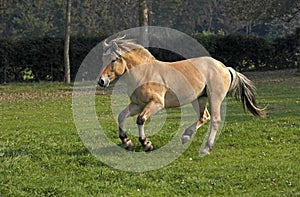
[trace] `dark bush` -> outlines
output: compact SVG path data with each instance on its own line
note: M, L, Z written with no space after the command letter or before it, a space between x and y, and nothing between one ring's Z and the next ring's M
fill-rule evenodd
M284 38L277 38L273 40L268 40L259 37L242 35L230 35L226 36L211 34L196 34L192 36L199 42L210 52L211 56L221 61L227 66L233 67L239 71L296 68L299 64L299 49L297 48L299 44L299 34L295 33ZM59 38L45 37L43 38L34 38L15 40L1 39L0 52L0 82L23 81L38 81L43 80L64 81L64 62L63 58L64 38ZM70 49L71 69L71 78L73 80L81 63L90 50L106 37L93 38L72 37ZM185 59L177 54L166 50L154 48L149 48L150 52L158 59L165 61L176 61Z
M64 60L63 56L64 44L64 38L43 37L45 38L34 38L15 40L1 40L0 53L0 82L21 81L50 81L64 81ZM81 63L84 58L93 47L101 41L101 38L72 38L70 46L71 73L71 77L73 80ZM32 73L32 77L27 77L28 73Z
M14 69L16 68L10 65L13 65L11 64L13 60L14 55L13 52L13 45L11 41L6 39L1 39L0 42L1 43L0 48L0 82L2 83L15 76L11 76L13 72L13 68Z
M196 36L195 38L210 52L211 56L223 62L226 66L230 66L240 71L257 70L269 70L291 68L297 68L299 59L299 50L297 47L299 44L299 35L297 34L290 35L284 38L277 38L273 40L270 40L259 37L254 36L240 35L241 34L236 35L232 35L224 36L216 36L212 35L204 36Z
M23 40L18 40L10 41L10 46L8 52L4 53L0 58L2 63L0 66L2 68L1 79L2 82L17 81L25 81L29 78L24 77L24 73L31 71L33 78L30 78L30 80L38 81L41 80L61 80L61 74L63 74L62 64L63 52L63 39L57 38L50 38L34 38ZM3 45L1 45L0 50L2 55ZM5 74L8 76L4 79Z
M299 57L300 48L298 45L300 41L299 42L300 38L296 36L296 33L295 35L291 35L284 38L278 38L274 39L273 43L274 51L273 55L272 60L271 60L275 67L273 68L278 69L291 68L295 68L299 65L298 60L299 62L298 55ZM299 48L297 51L298 46Z
M210 55L214 57L216 53L218 43L221 38L223 38L223 36L218 34L204 34L196 33L198 34L194 34L193 37L195 39L201 44L205 47L205 48L210 54Z
M228 35L230 36L225 36L221 38L217 41L215 54L212 54L228 66L234 67L236 69L241 71L248 70L256 70L267 69L272 67L270 59L272 55L273 50L272 43L263 38L241 35Z
M161 61L171 62L178 61L186 59L185 58L178 54L174 52L164 49L151 47L150 47L148 49L153 56L157 59Z

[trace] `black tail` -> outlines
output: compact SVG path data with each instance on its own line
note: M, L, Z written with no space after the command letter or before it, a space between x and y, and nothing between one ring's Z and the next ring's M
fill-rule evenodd
M234 76L232 82L231 88L230 88L233 93L233 94L236 99L237 100L242 102L244 110L247 108L252 114L258 117L265 117L265 113L264 109L258 107L255 96L255 87L252 81L242 74L230 68L229 70L233 75Z

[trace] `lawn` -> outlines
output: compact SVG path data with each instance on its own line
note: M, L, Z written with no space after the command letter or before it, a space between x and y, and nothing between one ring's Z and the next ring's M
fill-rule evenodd
M82 141L78 133L73 120L72 105L72 86L65 85L60 83L50 83L8 84L0 86L0 196L300 196L300 81L299 74L295 70L256 72L245 73L257 85L258 101L261 106L267 106L267 117L263 119L257 119L248 113L244 113L241 104L228 97L227 102L226 122L211 154L204 157L199 157L200 146L209 125L202 126L195 135L191 144L181 156L169 165L156 170L144 172L129 172L116 169L106 164L89 152ZM110 110L110 97L106 91L98 89L96 99L96 109L98 118L113 141L120 146L117 125L112 117ZM152 141L157 149L169 141L174 128L178 127L175 110L170 110L170 115L163 127L164 133L160 132L151 136ZM133 151L141 151L137 137L131 136L137 146Z

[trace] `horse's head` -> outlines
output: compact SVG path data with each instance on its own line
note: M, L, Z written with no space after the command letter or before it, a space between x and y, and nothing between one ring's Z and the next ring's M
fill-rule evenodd
M111 81L112 82L113 81L118 77L124 74L127 69L127 64L125 59L123 55L124 52L120 50L115 40L108 44L105 40L104 44L104 48L105 46L107 48L102 58L102 63L103 61L104 68L99 74L97 80L98 84L102 87L108 87Z
M103 70L98 76L97 80L98 84L102 87L108 87L110 83L111 82L113 81L118 77L124 74L126 70L127 66L125 59L121 56L115 57L110 57L106 55L104 55L103 58L103 63L106 62L108 63L104 64L105 65L106 65Z
M102 87L108 87L110 83L118 77L124 74L125 72L133 67L155 60L154 56L147 50L142 46L135 43L131 40L123 40L124 37L119 37L110 41L111 42L104 41L104 53L102 59L103 65L103 69L99 74L97 80L98 84Z

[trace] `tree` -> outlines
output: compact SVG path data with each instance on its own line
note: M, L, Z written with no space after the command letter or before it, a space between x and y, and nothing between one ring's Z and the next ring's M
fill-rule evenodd
M149 4L148 0L139 0L139 26L144 26L140 33L142 45L147 47L148 45L149 47L148 27L149 23Z
M202 29L204 29L208 32L214 31L213 30L213 25L217 26L217 17L220 11L219 12L219 8L221 4L221 0L212 0L202 3L203 4L201 10L203 10L203 15L202 13L199 17L201 21L201 22L199 23L204 24L202 25L206 27ZM220 30L218 28L214 30Z
M299 54L297 55L298 57L298 71L300 74L300 29L299 26L296 30L295 35L298 40L298 48L297 46L298 50L297 52Z
M139 13L140 11L139 24L141 26L148 26L149 24L149 7L148 3L149 4L148 0L139 0L139 8L140 6Z
M225 4L224 3L224 8L225 12L224 17L230 19L227 21L231 21L228 25L228 26L232 26L235 30L243 28L247 29L246 30L246 34L251 34L252 32L252 27L256 24L261 22L266 16L266 10L269 10L271 5L269 0L254 0L250 1L246 0L227 0Z
M70 83L71 82L70 75L70 62L69 53L70 43L70 39L71 27L70 29L71 23L71 0L67 0L66 11L66 16L65 33L65 39L64 50L64 54L65 74L65 81L66 83Z
M278 25L283 26L295 19L297 20L297 16L299 16L300 12L300 5L299 1L291 0L254 0L250 1L246 0L226 0L223 6L223 10L222 23L227 24L227 28L229 31L231 33L241 29L245 29L246 34L251 34L253 31L253 27L263 24L269 24L271 27L273 22L276 25L272 27L273 31L278 31L275 26Z
M273 10L269 13L271 14L273 18L279 18L285 22L289 22L295 19L297 20L297 16L299 16L300 14L300 2L295 0L274 0L273 2L272 0Z
M0 36L3 37L17 38L24 37L30 37L53 36L62 36L60 30L64 30L61 27L64 21L61 13L63 13L62 4L63 6L63 1L59 0L45 0L41 1L23 0L0 0Z

